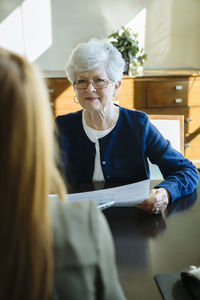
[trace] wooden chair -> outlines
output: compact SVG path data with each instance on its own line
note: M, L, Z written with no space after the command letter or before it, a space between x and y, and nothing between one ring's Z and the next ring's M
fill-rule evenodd
M150 120L153 124L153 125L157 127L164 137L171 142L172 147L184 155L184 116L182 115L148 115ZM151 164L149 160L151 179L162 179L163 177L159 169L156 165Z

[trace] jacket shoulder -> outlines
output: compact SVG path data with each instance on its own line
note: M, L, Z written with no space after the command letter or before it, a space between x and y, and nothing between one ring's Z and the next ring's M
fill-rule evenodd
M97 260L96 245L96 234L98 234L98 221L100 212L93 201L77 201L71 202L65 201L61 201L57 199L50 199L50 208L51 212L53 233L55 262L56 268L62 268L65 266L76 265L95 264Z
M57 116L55 119L55 120L58 125L60 125L70 122L75 122L79 119L81 119L82 114L82 110L80 110L78 111L62 115Z
M148 118L147 114L144 112L138 110L130 109L122 107L121 108L123 113L126 115L134 116L138 118Z
M136 110L133 110L121 107L122 118L130 123L135 125L137 127L138 125L143 126L144 126L149 122L149 118L147 114L144 112Z

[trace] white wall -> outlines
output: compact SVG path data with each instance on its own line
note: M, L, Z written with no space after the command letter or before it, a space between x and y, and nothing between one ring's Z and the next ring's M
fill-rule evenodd
M136 25L137 31L145 33L144 40L144 45L145 51L148 55L148 59L145 65L146 68L200 68L200 61L199 57L200 49L200 0L84 0L12 0L1 0L0 5L0 45L6 46L28 56L30 60L36 60L43 70L63 70L68 56L73 47L78 43L89 39L93 37L104 38L114 31L118 29L121 25L125 25L135 18L142 10L145 11L145 21L141 22L141 25ZM143 31L141 26L145 26Z
M145 67L154 68L200 68L200 0L168 0L166 1L160 0L149 1L149 5L147 8L147 15L146 40L145 49L149 57Z

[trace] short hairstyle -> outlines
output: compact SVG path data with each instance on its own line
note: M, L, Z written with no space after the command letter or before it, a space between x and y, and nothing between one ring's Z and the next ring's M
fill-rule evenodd
M87 42L78 44L74 49L71 54L67 63L66 68L66 73L69 80L72 84L75 82L76 76L78 72L90 70L97 68L103 64L105 65L106 72L111 81L117 82L121 80L123 76L124 67L125 63L120 52L109 42L105 40L92 39Z

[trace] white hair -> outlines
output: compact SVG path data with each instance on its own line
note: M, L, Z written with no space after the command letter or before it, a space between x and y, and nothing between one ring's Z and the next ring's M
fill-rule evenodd
M76 76L78 72L86 71L94 69L100 67L102 64L105 65L105 69L108 76L112 81L117 82L121 80L123 76L124 66L125 63L120 52L108 41L95 39L92 39L87 42L78 44L74 49L71 54L67 63L65 71L69 80L72 84L75 82Z

